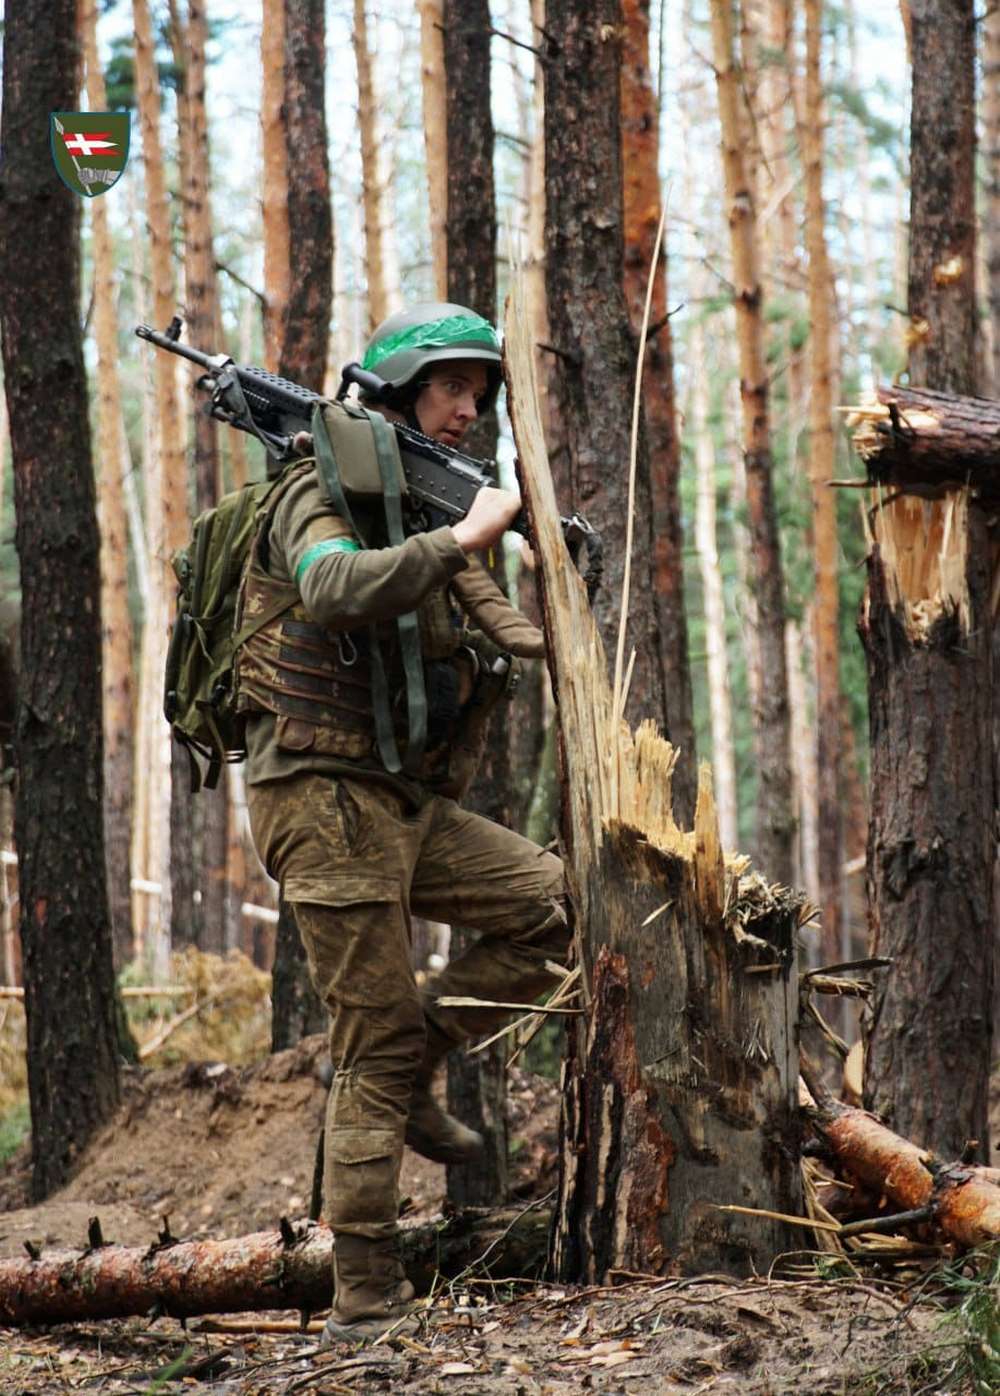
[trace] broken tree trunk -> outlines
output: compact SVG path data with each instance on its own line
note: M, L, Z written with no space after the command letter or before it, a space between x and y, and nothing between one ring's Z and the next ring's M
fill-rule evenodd
M892 969L878 984L866 1052L865 1103L906 1137L919 1139L943 1158L962 1155L967 1139L977 1139L985 1156L994 964L992 885L995 801L992 746L993 694L991 659L995 589L988 466L983 437L996 422L996 405L922 390L880 389L878 405L855 413L855 443L871 479L881 485L870 513L869 583L858 624L868 662L871 745L871 791L867 873L873 953L893 959Z
M329 1306L332 1296L332 1234L326 1226L309 1224L294 1228L283 1220L281 1229L220 1241L174 1242L143 1248L100 1244L83 1252L57 1251L24 1260L0 1260L0 1325L67 1322L155 1313L181 1318L198 1314L292 1308L316 1310ZM546 1208L517 1211L470 1209L401 1229L402 1252L407 1273L420 1294L429 1292L436 1278L451 1277L483 1265L494 1279L537 1275L544 1261L551 1215Z
M622 719L623 695L608 684L603 650L585 592L562 540L541 431L523 284L516 280L506 318L508 389L520 460L522 488L533 525L551 672L557 699L564 796L564 854L577 923L577 953L583 972L585 1010L572 1031L563 1082L561 1179L552 1266L563 1279L591 1281L619 1271L765 1271L779 1252L796 1244L779 1221L721 1213L715 1204L733 1203L789 1214L799 1210L795 935L802 903L751 873L746 860L723 858L707 767L702 770L694 831L681 831L671 814L671 775L676 753L647 720L634 735Z

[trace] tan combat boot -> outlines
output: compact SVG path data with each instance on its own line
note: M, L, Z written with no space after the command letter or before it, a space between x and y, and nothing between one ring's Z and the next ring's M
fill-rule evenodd
M415 1324L413 1309L414 1288L406 1278L394 1239L376 1239L339 1232L335 1234L333 1263L335 1294L334 1303L321 1335L320 1348L326 1348L337 1342L367 1342L398 1326L399 1331L410 1331Z
M405 1134L405 1144L424 1157L436 1162L447 1164L461 1164L474 1161L481 1157L485 1147L483 1135L466 1126L439 1106L432 1096L431 1083L437 1065L455 1044L440 1031L432 1021L427 1022L427 1044L424 1057L414 1082Z

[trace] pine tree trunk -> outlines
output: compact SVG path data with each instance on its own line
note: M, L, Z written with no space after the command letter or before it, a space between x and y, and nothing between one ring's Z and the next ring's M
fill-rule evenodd
M277 1052L295 1046L303 1037L324 1031L328 1021L326 1012L311 983L305 954L291 905L281 898L279 902L279 916L276 932L274 960L272 968L272 1021L271 1052Z
M447 104L444 73L443 0L417 0L420 16L423 119L430 216L431 251L433 267L434 294L439 299L446 300L448 275L446 231L448 191L447 142Z
M985 367L983 390L1000 395L1000 10L988 6L983 20L982 95L982 161L985 192L982 226L987 277L986 297L988 308L988 322L991 332L991 356Z
M325 12L322 0L285 0L285 76L284 135L288 177L288 219L295 232L290 249L290 290L284 319L279 374L317 392L323 392L332 308L333 232L324 97L325 49ZM306 960L290 908L282 899L275 945L272 1042L275 1048L293 1045L307 1028L326 1023L326 1015L309 980Z
M692 325L689 343L691 378L691 421L697 477L695 538L702 583L708 694L712 740L712 760L721 839L725 849L738 847L738 809L735 757L733 744L724 591L717 545L715 451L708 420L709 377L703 323Z
M962 486L931 500L908 496L872 512L873 536L861 630L868 658L871 743L871 808L868 853L870 925L876 953L893 958L892 970L879 981L866 1054L865 1098L891 1126L947 1157L957 1157L970 1137L988 1146L987 1088L990 1064L995 945L992 875L995 850L993 755L992 610L989 517L983 501ZM943 393L976 391L974 159L974 13L969 0L959 5L912 11L911 197L909 287L911 382ZM963 481L970 464L961 453L951 461L951 480Z
M493 320L496 314L496 206L493 171L494 134L491 111L490 18L488 0L444 0L443 9L448 184L446 231L447 267L447 298ZM449 1110L482 1133L486 1142L485 1156L472 1165L447 1167L448 1200L457 1205L493 1205L505 1200L508 1186L508 1137L506 1115L506 1043L505 1039L478 1053L451 1052L447 1060L447 1096ZM465 806L510 828L512 817L512 766L508 710L499 709L492 720L483 760ZM496 454L497 422L492 414L476 423L466 438L470 452L488 459ZM471 933L460 927L452 927L451 952L453 958L467 946ZM493 573L500 586L505 587L503 549L497 548Z
M279 364L290 285L290 237L288 195L288 168L283 110L285 98L285 0L263 0L261 39L262 215L264 238L264 362L269 371L276 372Z
M808 459L811 485L814 577L813 623L816 682L816 719L818 791L818 865L823 955L828 965L841 961L841 890L843 853L840 776L839 583L836 493L828 486L835 473L831 356L831 270L827 252L823 187L823 93L821 75L822 0L805 0L806 37L805 122L800 134L805 179L806 243L808 253L810 404Z
M678 754L673 785L678 819L690 823L694 812L697 764L684 592L684 537L679 490L680 448L675 419L672 332L667 313L666 259L661 256L654 276L651 322L657 328L647 347L643 369L643 404L649 454L653 542L653 585L666 706L666 726ZM659 165L659 111L649 66L650 30L650 0L623 0L624 39L621 92L624 239L624 290L632 332L638 341L661 208Z
M756 208L744 160L745 132L739 104L739 73L735 65L730 0L711 0L713 54L722 129L722 156L731 246L740 369L743 444L750 539L750 582L756 606L762 673L753 720L758 777L758 830L756 843L762 871L779 883L790 884L793 876L794 826L791 789L790 740L784 632L784 591L780 544L773 493L768 396L769 377L765 354Z
M385 319L390 312L383 254L383 181L377 129L378 107L374 88L372 55L369 46L366 7L366 0L354 0L354 19L352 35L358 82L358 110L362 163L362 193L365 233L365 267L369 316L369 332Z
M622 285L623 235L619 73L621 64L622 15L619 1L547 0L546 31L556 37L556 49L547 62L545 91L547 264L546 281L556 399L566 442L568 488L563 509L580 508L605 538L605 573L593 607L607 655L616 654L628 524L627 485L635 352ZM632 558L634 580L624 653L637 650L625 714L632 719L650 715L665 723L667 717L653 581L652 495L644 428L639 433Z
M975 290L975 61L976 17L972 0L959 0L912 11L911 186L908 305L910 319L909 382L950 393L971 394L977 392L977 316Z
M79 201L52 176L47 117L50 110L74 110L80 97L75 0L8 7L5 31L0 162L0 332L14 471L16 534L22 594L15 828L18 856L32 1138L32 1192L39 1200L66 1180L77 1152L113 1111L120 1097L113 960L103 844L101 708L100 550L87 413L87 390L80 330ZM31 249L31 276L25 274L25 249Z
M214 347L220 315L213 243L208 132L205 92L207 21L203 0L188 0L186 24L174 23L175 49L184 100L179 106L181 150L185 152L182 200L185 259L185 302L188 340L199 347ZM192 938L202 950L222 955L225 945L227 812L228 783L221 782L215 791L203 791L192 811L192 796L175 763L175 788L180 804L173 825L191 830L191 890L200 892L200 899L191 898L190 915ZM217 504L222 488L217 422L204 411L204 393L197 388L200 369L188 373L194 424L195 509L197 514Z
M279 374L317 392L323 392L332 308L333 232L325 105L325 7L322 0L285 0L285 155L288 173L288 221L295 234L290 243L290 288L284 319Z
M169 622L176 582L169 559L187 541L188 525L185 454L177 387L177 362L171 355L156 354L154 365L156 385L156 433L146 506L154 579L146 621L152 674L163 675ZM145 169L147 216L151 262L154 323L163 329L177 310L169 216L160 131L159 80L155 62L148 0L133 0L136 84ZM154 724L165 736L154 740L149 795L159 808L151 813L149 828L158 840L150 845L150 874L161 886L158 914L151 928L150 969L156 980L168 975L171 917L171 766L169 740L160 718L159 677L149 700L157 706L140 714L139 721ZM177 802L176 828L185 828L188 822Z
M116 968L128 963L134 955L131 890L131 856L133 741L132 625L128 602L127 529L123 489L124 466L121 429L122 399L118 366L115 260L105 199L98 197L88 202L92 221L94 322L97 345L98 506L101 540L101 595L104 774L104 837ZM107 107L104 79L97 48L97 0L83 0L80 19L86 66L87 103L92 111L104 111Z
M617 1271L663 1272L765 1268L791 1240L781 1223L717 1212L712 1204L734 1201L779 1212L794 1211L798 1201L796 1078L797 1072L795 935L799 901L723 860L708 768L702 767L694 831L678 829L671 812L672 748L647 721L634 734L619 720L598 633L578 574L567 566L539 420L522 288L515 282L506 322L508 379L523 490L534 527L550 667L557 699L564 796L563 836L576 925L582 1014L571 1022L562 1085L561 1166L553 1268L564 1281L603 1282Z

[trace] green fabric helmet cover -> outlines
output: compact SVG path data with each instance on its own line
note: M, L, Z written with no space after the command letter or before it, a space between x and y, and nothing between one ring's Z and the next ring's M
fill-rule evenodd
M501 357L498 337L491 323L466 307L448 302L426 302L409 307L390 316L377 327L367 345L362 362L363 369L373 372L397 389L411 385L431 365L450 360L470 359L481 361L486 365L489 377L488 405L492 406L499 388Z

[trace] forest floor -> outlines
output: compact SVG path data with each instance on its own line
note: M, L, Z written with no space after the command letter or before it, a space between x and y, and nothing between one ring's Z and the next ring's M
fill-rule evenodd
M358 1351L346 1346L319 1353L320 1314L303 1333L296 1313L215 1316L182 1324L166 1317L0 1330L0 1394L7 1396L78 1392L275 1396L279 1393L453 1392L561 1396L572 1391L767 1394L987 1393L997 1387L974 1383L982 1336L953 1280L932 1272L818 1273L810 1262L797 1279L735 1282L718 1275L685 1280L639 1279L612 1287L577 1288L543 1283L445 1285L426 1310L417 1333ZM176 1236L221 1238L274 1227L280 1216L301 1217L308 1210L315 1144L326 1095L319 1074L324 1039L314 1038L249 1068L196 1064L129 1072L120 1114L86 1151L72 1182L43 1206L29 1206L26 1154L15 1155L0 1178L0 1256L22 1256L26 1239L44 1247L84 1246L89 1218L98 1214L107 1241L147 1245L167 1217ZM525 1202L544 1196L554 1185L557 1103L554 1083L515 1069L511 1084L512 1191ZM444 1200L444 1169L407 1153L401 1182L411 1217L434 1216ZM996 1324L995 1296L989 1296L988 1322Z

